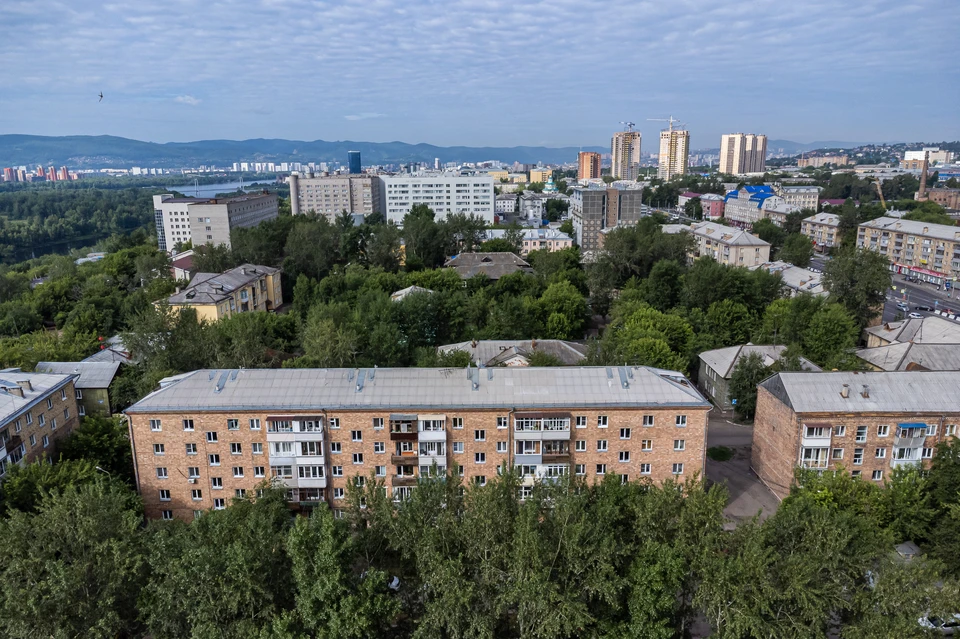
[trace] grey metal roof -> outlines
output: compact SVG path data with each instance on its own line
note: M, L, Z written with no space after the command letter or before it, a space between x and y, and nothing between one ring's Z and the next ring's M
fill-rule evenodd
M885 231L895 233L901 233L952 241L960 239L960 229L956 226L909 220L885 216L859 224L859 228L877 231Z
M791 407L796 413L856 413L861 412L900 413L960 413L960 396L956 393L960 385L960 371L911 371L907 372L822 372L818 373L796 372L778 373L760 384ZM849 384L849 395L846 399L840 395L844 384ZM865 398L861 395L864 384L868 386L869 396Z
M960 371L960 344L936 344L901 342L877 347L857 350L857 357L885 371L898 371L924 369L934 371Z
M170 305L191 305L214 304L232 297L234 291L258 280L262 275L279 273L280 269L260 265L244 264L220 274L210 273L196 273L186 288L171 296L167 300Z
M516 354L527 359L536 351L544 352L559 358L565 365L575 365L579 363L585 358L587 349L585 345L559 340L546 339L548 340L477 340L439 346L437 350L444 353L458 350L469 353L473 363L478 361L487 366L494 366Z
M782 345L756 345L748 344L707 351L700 354L700 358L709 367L714 370L723 378L730 378L737 362L744 357L754 353L761 355L767 368L778 361L787 347ZM819 367L801 356L800 361L804 370L819 371Z
M723 225L708 221L693 223L688 229L691 232L695 235L714 240L726 245L735 246L755 246L762 247L771 245L758 237L751 234L742 229Z
M890 322L866 328L865 332L876 336L888 342L905 342L943 344L960 344L960 324L940 317L931 315L920 319L909 319L897 322Z
M452 268L464 279L468 279L478 274L482 273L491 279L495 280L506 275L521 271L532 271L530 265L514 253L506 252L481 252L477 253L463 253L450 258L443 267Z
M83 361L79 362L39 362L36 367L36 371L43 373L79 375L74 386L79 389L106 389L111 384L121 364L120 362L98 362Z
M127 413L180 412L195 410L381 410L553 408L620 407L665 407L706 408L711 405L681 373L645 367L570 367L542 368L511 368L275 369L201 370L180 376L179 380L161 382L161 388L128 408Z
M0 370L0 428L22 414L28 409L59 388L67 384L74 376L42 373L26 373L17 368ZM20 383L30 382L30 389L20 387ZM19 397L19 388L22 388L23 397Z

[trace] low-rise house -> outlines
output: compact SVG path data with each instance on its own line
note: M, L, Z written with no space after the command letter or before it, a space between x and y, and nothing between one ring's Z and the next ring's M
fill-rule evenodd
M187 281L191 280L195 272L193 265L193 260L194 252L193 249L181 252L172 257L170 265L170 272L173 279L179 281Z
M477 340L440 346L438 352L446 354L457 351L462 351L468 353L472 362L484 367L501 366L529 366L530 357L535 353L544 353L555 357L565 365L578 365L586 358L587 349L585 345L561 340L547 339L545 340Z
M557 251L572 247L574 242L570 236L555 229L545 228L525 229L521 231L522 235L521 255L525 257L532 251L538 250ZM504 239L508 231L504 229L493 229L486 231L486 239Z
M78 411L79 416L94 415L109 417L112 413L112 404L110 394L110 388L116 378L121 362L38 362L35 372L75 376L74 385Z
M497 280L504 276L518 272L532 272L530 265L514 253L506 252L486 252L482 253L463 253L450 258L445 262L444 267L454 269L462 279L469 279L477 275L482 274L492 280Z
M495 196L495 212L499 214L513 213L516 211L517 199L516 194L502 194Z
M920 344L960 344L960 324L935 316L928 316L923 318L910 319L894 322L888 322L878 325L869 327L864 330L868 349L891 344L910 342Z
M770 368L782 358L786 345L756 345L749 343L744 345L734 346L704 352L699 355L700 362L698 380L698 387L722 410L732 410L735 398L730 398L729 386L735 367L740 360L752 354L759 354L763 359L765 367ZM805 358L800 358L802 369L809 371L820 371L821 369Z
M136 363L130 352L123 343L121 336L117 335L100 342L100 350L80 361L83 362L116 362L124 364Z
M693 235L696 241L695 257L711 257L721 264L747 267L759 265L769 261L771 245L758 237L753 235L742 229L722 225L712 222L699 222L691 225L688 229Z
M195 309L199 319L213 321L229 317L237 313L260 311L274 311L282 304L281 269L249 264L245 264L220 274L210 273L197 273L190 281L187 287L177 292L166 300L167 304L176 309L187 308Z
M801 221L801 233L813 241L815 249L822 251L839 245L840 241L839 229L840 217L839 215L828 213L818 213L818 214L805 218Z
M720 195L711 193L701 195L700 197L704 220L714 221L724 217L724 197Z
M780 273L784 287L791 292L789 296L793 297L801 293L808 293L815 296L822 296L828 294L824 287L821 274L783 261L772 261L751 268L763 269L771 273Z
M892 344L857 350L856 354L870 370L891 372L898 371L929 370L934 371L960 371L960 344L947 344L900 342Z
M752 449L752 467L764 483L781 499L788 494L798 467L819 471L843 470L866 481L885 482L898 466L927 467L938 446L947 439L956 437L960 414L960 402L955 391L960 385L960 372L783 372L759 383Z

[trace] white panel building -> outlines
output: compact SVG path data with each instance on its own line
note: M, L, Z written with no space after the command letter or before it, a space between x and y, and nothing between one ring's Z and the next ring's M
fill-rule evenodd
M425 204L435 212L437 221L443 219L450 214L460 213L479 216L492 225L494 221L495 207L494 182L492 177L484 176L467 176L440 174L425 174L413 176L388 176L382 177L386 202L386 220L401 224L405 216L415 204Z

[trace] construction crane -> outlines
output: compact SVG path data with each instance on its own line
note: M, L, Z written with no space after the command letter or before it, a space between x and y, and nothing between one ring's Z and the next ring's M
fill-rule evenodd
M658 118L648 118L647 121L652 121L669 122L669 131L674 131L674 124L679 126L683 126L683 123L679 122L680 121L674 119L671 115L668 119Z
M887 207L885 201L882 191L882 187L881 182L878 178L874 177L872 180L875 186L877 191L880 198L881 204L884 210L887 211Z
M626 121L621 121L620 124L625 126L625 131L630 132L634 131L635 124L634 122Z

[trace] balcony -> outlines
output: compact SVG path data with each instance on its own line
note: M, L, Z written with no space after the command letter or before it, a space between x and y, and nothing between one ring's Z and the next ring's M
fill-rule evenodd
M891 467L894 468L901 466L919 465L922 460L921 456L922 452L922 448L907 448L894 446L891 458Z
M804 423L801 438L801 446L813 448L829 447L832 434L832 425L828 423Z
M315 478L298 478L296 484L300 488L327 488L327 481L326 477L317 477Z
M445 421L445 415L420 415L418 421L419 441L424 442L446 442Z
M516 413L514 417L514 424L515 438L522 441L557 440L568 440L570 436L570 425L571 415L567 413Z
M391 415L389 423L390 437L391 441L417 441L419 433L418 434L417 415Z
M416 486L418 479L416 476L410 475L392 475L392 487L401 487Z
M419 456L417 451L413 450L414 451L405 451L401 453L396 453L391 456L391 464L398 466L413 466L418 465Z

